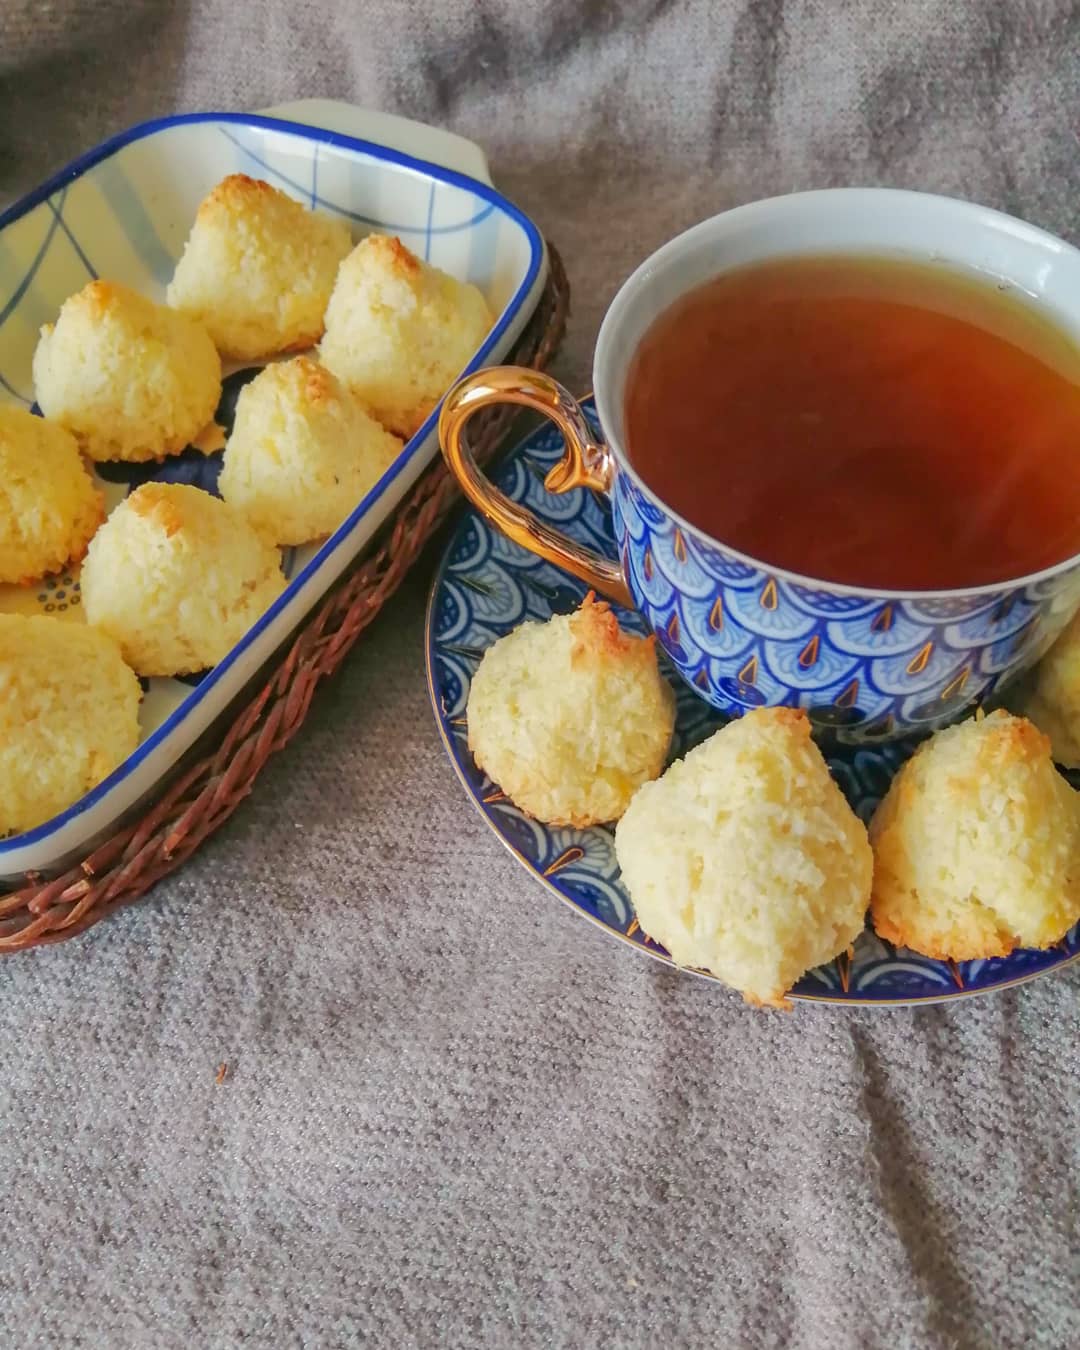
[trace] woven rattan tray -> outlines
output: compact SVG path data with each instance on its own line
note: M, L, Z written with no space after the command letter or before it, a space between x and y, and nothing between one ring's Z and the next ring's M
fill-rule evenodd
M335 586L251 692L214 727L211 747L190 763L140 818L123 826L79 863L50 880L27 874L24 883L0 897L0 955L72 937L144 895L162 877L178 868L232 813L251 790L264 765L302 726L318 683L337 668L355 642L397 588L453 504L457 492L440 458L428 469L377 539L373 549ZM562 339L568 311L569 287L558 253L550 247L550 277L540 302L512 356L518 364L546 367ZM478 458L490 459L506 432L514 411L506 407L476 422L475 445Z

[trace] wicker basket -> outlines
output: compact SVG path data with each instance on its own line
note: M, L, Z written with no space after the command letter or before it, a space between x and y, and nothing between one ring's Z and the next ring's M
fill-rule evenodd
M399 585L454 502L457 491L440 458L429 468L389 522L368 555L330 591L230 723L225 719L214 728L217 745L188 766L140 819L121 828L80 863L50 881L28 874L23 885L0 897L0 955L72 937L142 896L162 877L178 868L232 813L251 790L266 761L292 738L304 721L318 683L334 670ZM563 337L569 304L569 288L559 255L550 247L550 278L539 305L512 356L518 364L546 367ZM478 418L475 442L477 458L489 459L506 433L514 410L507 407Z

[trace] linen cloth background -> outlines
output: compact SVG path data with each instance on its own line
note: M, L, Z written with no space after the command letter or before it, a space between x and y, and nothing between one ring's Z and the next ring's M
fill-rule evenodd
M677 976L605 939L533 885L469 808L443 754L428 709L420 647L427 575L417 574L317 701L304 734L268 768L251 800L197 858L140 905L75 942L0 962L0 1342L7 1346L458 1345L816 1347L1062 1347L1079 1345L1080 970L978 1002L894 1013L801 1008L789 1016L752 1013L726 991ZM1077 241L1080 230L1080 5L983 1L690 3L533 0L153 4L148 0L0 0L0 195L7 199L109 133L146 116L200 108L245 109L318 93L442 123L485 144L498 182L560 245L574 284L574 322L557 371L583 390L598 321L621 280L644 255L684 226L739 201L813 185L891 183L962 195L1008 209Z

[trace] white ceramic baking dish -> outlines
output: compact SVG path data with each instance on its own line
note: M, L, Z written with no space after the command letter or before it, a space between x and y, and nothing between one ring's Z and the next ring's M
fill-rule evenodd
M421 257L481 287L498 319L467 369L505 358L540 300L548 266L542 238L533 223L491 186L484 155L477 146L440 130L342 104L313 100L250 115L188 114L139 125L99 145L0 214L0 398L32 404L31 359L41 325L53 319L62 301L96 275L119 280L161 300L201 198L222 178L237 171L266 179L310 205L348 219L357 238L374 229L395 233ZM46 872L80 856L142 801L229 704L371 538L437 453L437 408L372 490L326 544L287 551L283 561L290 582L285 593L222 661L198 681L149 680L141 711L142 743L123 765L67 811L32 831L0 840L0 884L31 870ZM0 609L53 613L80 623L77 567L32 588L0 587ZM102 477L109 508L146 475L105 470ZM155 477L176 476L168 461L152 470Z

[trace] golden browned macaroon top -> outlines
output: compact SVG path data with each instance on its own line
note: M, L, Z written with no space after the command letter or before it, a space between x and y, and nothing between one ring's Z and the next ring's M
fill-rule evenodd
M317 361L307 356L299 356L294 359L293 369L302 379L302 393L305 400L314 406L339 402L341 395L341 386L332 374Z
M196 213L196 219L206 219L215 215L222 206L230 211L261 199L269 201L280 197L293 201L264 180L253 178L246 174L239 173L226 176L202 200ZM304 209L299 203L294 203L300 211Z
M128 499L130 511L159 527L168 538L174 535L184 526L183 500L168 492L166 483L148 482L141 486L140 490Z
M422 271L420 260L402 242L398 236L376 234L369 237L367 242L372 255L384 255L388 268L405 276L419 277Z
M625 632L620 626L608 602L597 599L594 592L589 591L571 622L573 637L570 654L571 665L590 660L627 659L650 667L655 661L655 633L642 636Z
M83 293L85 309L92 315L103 316L118 305L124 303L129 293L128 288L120 288L114 283L104 279L95 279L85 287Z

